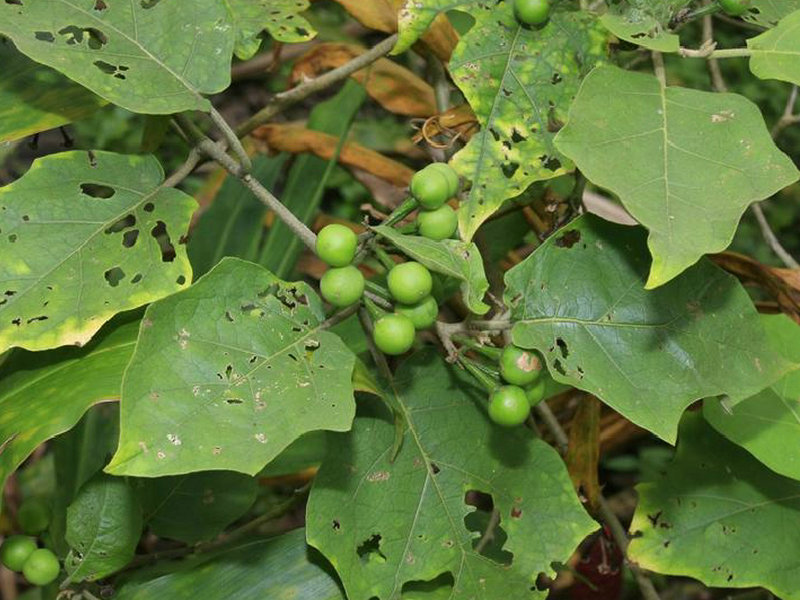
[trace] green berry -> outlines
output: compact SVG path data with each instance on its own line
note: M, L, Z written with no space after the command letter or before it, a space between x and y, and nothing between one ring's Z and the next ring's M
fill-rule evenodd
M445 204L439 208L431 211L420 211L417 217L418 228L420 235L433 240L441 240L449 238L453 235L456 230L458 223L458 218L456 213L449 205Z
M60 565L58 559L54 553L47 549L35 549L28 558L23 567L22 572L27 581L34 585L43 586L48 584L55 580L60 571Z
M389 271L387 282L390 293L400 303L410 305L420 302L431 293L433 283L431 274L428 269L419 263L411 261L397 265Z
M747 12L751 8L752 2L751 0L718 0L719 4L724 12L732 16L740 16Z
M456 172L451 166L443 162L436 162L438 163L433 163L427 166L426 169L437 170L445 176L448 182L448 197L450 198L456 196L459 190L460 183L458 174Z
M547 387L547 377L543 376L529 386L525 388L526 396L531 407L535 406L544 399L545 392Z
M524 390L520 387L512 385L498 387L490 396L489 407L488 411L491 420L500 425L509 427L519 425L525 422L530 412L530 405Z
M504 348L500 358L500 371L501 375L505 381L513 385L524 386L531 384L539 378L542 370L542 362L535 352L523 349L513 345L509 345Z
M415 305L397 305L396 312L406 316L411 320L416 330L422 330L431 327L436 321L438 314L438 304L433 296L428 296Z
M548 0L514 0L514 14L519 22L525 25L540 25L547 21L550 11L550 4Z
M32 537L17 535L7 538L0 547L0 562L9 569L16 572L20 572L29 556L36 550L37 546L36 541Z
M443 205L450 197L450 184L446 175L437 169L431 169L429 166L417 172L412 178L410 189L412 195L424 209L433 210Z
M373 337L376 347L385 354L392 355L397 355L402 354L410 349L413 344L415 336L415 330L414 325L410 318L402 314L395 313L386 315L376 321L373 333Z
M361 272L353 265L337 268L332 268L326 271L320 282L320 290L323 298L331 304L337 307L347 307L357 302L363 294L365 286L364 278Z
M22 503L17 514L17 519L22 529L26 534L33 535L37 535L45 531L49 526L51 518L51 511L49 505L45 501L40 498L32 498Z
M316 242L316 252L320 259L332 267L343 267L349 265L354 259L357 247L358 241L357 235L349 228L340 224L331 224L324 227L318 234Z

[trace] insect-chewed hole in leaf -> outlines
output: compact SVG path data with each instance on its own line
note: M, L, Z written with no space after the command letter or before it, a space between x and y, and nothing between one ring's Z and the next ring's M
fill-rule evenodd
M161 0L140 0L140 4L143 9L150 9L156 6Z
M104 272L104 277L109 286L113 287L117 287L122 279L124 279L125 275L124 271L118 266L116 266Z
M413 595L415 597L429 594L433 594L437 597L451 597L448 591L453 589L455 583L453 574L448 571L431 580L426 581L420 580L414 580L405 582L400 593L402 598Z
M179 275L176 279L176 283L181 286L185 284L186 283L186 279L185 276L181 275Z
M38 322L48 320L49 317L42 315L41 316L33 317L28 319L27 322L29 325L35 322Z
M144 276L140 273L136 273L129 283L134 284L136 284L140 282Z
M294 354L292 353L288 353L288 357L294 361L296 362L298 361L298 357Z
M129 70L129 67L124 65L114 65L103 61L99 60L92 63L101 71L118 79L124 80L128 77L124 73Z
M70 25L58 31L59 35L64 37L68 45L77 45L82 44L85 40L90 49L97 50L101 49L108 41L107 37L104 33L97 29L92 27L85 28L81 28L74 25Z
M504 163L501 167L503 173L505 177L509 179L513 177L516 172L519 168L520 164L516 162L511 162L509 163Z
M554 157L547 157L542 163L545 168L551 171L556 171L561 168L562 164L561 164L560 160ZM559 130L561 126L560 124Z
M161 253L162 262L171 262L175 259L176 255L175 249L167 232L166 225L163 221L158 221L155 227L151 231L152 238L155 238L159 245Z
M51 43L55 41L55 37L53 33L46 31L37 31L34 35L36 40Z
M431 462L430 465L430 471L432 475L436 475L442 470L435 463Z
M79 185L82 193L93 198L107 199L113 197L117 193L115 189L107 185L90 183L83 183Z
M15 243L17 239L17 235L15 234L10 234L9 233L8 238L9 243Z
M555 239L555 245L560 248L571 248L580 241L581 237L580 231L576 230L568 230Z
M550 81L552 83L551 84L555 85L563 81L562 75L557 72L554 72L552 77Z
M493 515L493 508L486 509L478 508L465 516L464 523L467 530L475 533L472 542L472 547L476 550L480 548L480 554L499 564L507 566L513 562L513 554L503 549L508 536L501 526L502 517L498 520L497 515ZM492 498L486 494L475 492L481 496L488 496L488 503L493 505ZM485 505L486 500L481 497L481 504Z
M143 207L144 211L149 213L154 211L155 207L155 205L151 202L147 202Z
M386 562L386 557L380 549L381 534L374 534L363 542L355 549L362 562L367 563L371 562L384 563Z
M98 11L102 11L107 9L107 5L105 1L103 0L95 0L94 6L94 10Z
M22 0L5 0L5 3L11 5L17 5L22 6L23 4Z
M123 238L122 243L125 248L130 248L134 246L138 238L139 234L139 229L134 229L127 231L123 234Z
M340 520L334 519L332 522L332 528L334 531L338 531L341 529L341 525L339 521Z
M103 231L107 234L111 234L116 233L128 228L132 227L136 224L136 220L135 216L131 212L124 217L111 224L111 225Z
M562 358L566 359L569 355L569 351L566 342L560 337L556 339L556 344L559 349L561 353Z
M564 376L566 376L566 371L560 359L556 358L553 362L553 368L560 374Z

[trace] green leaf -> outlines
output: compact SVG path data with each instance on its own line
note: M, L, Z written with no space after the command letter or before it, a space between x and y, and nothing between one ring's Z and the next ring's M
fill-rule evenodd
M337 569L349 598L398 598L408 582L432 579L443 573L451 573L454 587L448 598L545 598L546 592L536 592L534 581L539 572L552 573L551 562L567 560L577 544L597 526L581 507L559 455L525 428L504 429L492 424L487 417L485 393L467 375L448 364L435 352L422 352L402 364L390 386L406 426L400 450L394 458L395 426L379 399L366 399L358 405L375 409L371 414L359 414L351 434L331 436L329 453L314 482L307 510L307 536L309 543L320 549ZM499 526L508 538L503 550L514 555L509 566L473 550L482 534L467 527L474 509L465 502L465 494L472 489L491 495L501 518Z
M252 57L258 50L261 44L261 33L265 28L274 39L280 42L293 43L308 41L315 37L316 32L307 20L298 14L309 8L309 0L224 0L232 19L236 32L236 41L234 50L238 58L244 60Z
M781 20L777 26L753 38L747 40L748 47L751 51L750 68L753 73L761 79L775 79L800 85L800 10L796 10Z
M0 3L0 32L10 38L19 50L34 60L54 68L109 101L134 112L166 114L187 110L208 110L211 104L201 95L220 92L230 84L230 66L234 40L234 31L225 7L218 1L197 3L193 0L144 0L128 2L85 0L55 0L50 2L30 1Z
M0 250L0 351L16 346L38 351L67 344L84 345L113 314L140 306L181 289L191 281L191 268L181 241L197 203L191 197L175 189L160 187L164 174L156 158L97 152L73 151L56 154L36 160L24 177L0 189Z
M727 588L763 586L785 600L800 599L800 572L796 561L800 546L800 483L771 472L744 450L726 440L703 421L699 413L688 413L681 425L680 440L675 458L662 478L654 482L638 486L639 503L630 530L641 534L630 542L629 556L641 566L659 573L697 578L707 585Z
M165 572L164 565L140 572L117 588L114 600L151 600L155 598L168 598L172 600L193 600L201 595L203 600L242 600L265 599L318 600L346 600L334 577L327 572L329 568L317 553L305 545L303 528L276 537L251 541L214 553L172 564L171 568Z
M399 54L411 48L416 41L423 35L433 22L439 13L452 10L468 12L471 7L476 4L476 0L417 0L413 2L405 2L398 14L398 28L399 36L391 54Z
M800 10L800 0L752 0L751 9L741 17L745 20L766 27L774 27L784 17L797 10Z
M485 314L490 308L482 300L489 288L480 252L475 244L451 239L436 241L419 236L403 235L393 228L381 225L374 228L377 233L388 240L405 254L434 271L460 280L463 300L472 313Z
M766 198L798 179L798 171L790 159L777 148L767 130L758 107L741 95L706 92L676 87L663 88L654 76L626 71L613 67L599 67L586 78L570 111L569 121L556 137L556 144L594 184L616 193L634 218L650 230L648 245L654 260L646 286L649 290L664 284L695 263L703 254L720 251L730 243L742 214L749 204Z
M789 449L800 447L800 372L795 371L788 374L769 388L730 407L718 399L708 399L704 401L704 415L712 426L731 441L743 447L759 460L779 474L800 480L800 454ZM774 348L790 361L800 364L800 327L784 315L765 315L761 317Z
M12 141L69 123L90 115L106 104L104 100L72 82L54 70L34 62L16 50L8 40L0 37L0 62L3 66L3 75L0 79L0 142Z
M195 276L199 277L207 272L225 256L232 256L251 261L257 260L264 224L264 219L267 209L244 185L239 178L228 175L210 206L200 215L187 246L187 250ZM257 156L253 159L252 175L268 189L272 189L280 176L286 162L287 155L279 155L274 157Z
M633 10L623 13L609 11L600 18L601 23L618 38L652 50L669 53L678 52L680 45L679 36L668 32L654 17L646 12L641 12L637 10Z
M211 539L223 531L225 527L243 515L251 506L256 499L257 483L253 477L229 471L208 471L185 475L138 480L135 486L141 500L145 520L152 532L159 536L182 541L190 544Z
M448 65L454 81L464 94L482 128L453 159L452 166L472 183L467 198L459 208L459 226L462 239L470 240L479 226L507 200L521 194L534 181L553 178L573 168L571 162L557 150L553 142L555 133L566 119L568 108L576 93L581 79L606 53L606 31L591 15L555 7L547 24L539 28L521 27L513 13L512 3L481 0L465 7L475 19L475 25L461 39Z
M71 581L96 580L115 572L129 563L132 558L142 530L142 519L141 510L135 494L125 479L101 474L94 477L82 487L78 495L67 511L67 521L66 540L73 549L64 562Z
M558 381L586 390L631 420L669 442L674 442L682 410L698 399L727 393L733 399L745 398L769 386L792 365L772 350L751 300L738 281L705 259L665 286L651 292L642 289L647 270L644 229L609 223L590 214L579 218L549 238L531 256L506 273L506 300L512 311L514 344L527 348L535 348L543 354L552 376Z
M0 490L4 485L6 480L41 443L72 428L91 405L117 400L120 392L122 375L133 352L138 330L138 323L127 323L115 329L110 325L83 349L67 348L41 353L18 351L0 367Z
M121 436L118 451L106 470L110 473L154 477L204 470L232 470L254 475L302 433L317 430L348 431L355 411L351 378L355 358L336 335L319 328L324 318L321 301L306 283L285 283L261 267L235 258L226 258L189 289L148 306L142 330L123 385L121 408Z
M319 467L326 453L327 447L326 443L327 435L324 431L314 431L303 435L293 442L272 461L259 473L259 477L278 477L295 474L307 469Z

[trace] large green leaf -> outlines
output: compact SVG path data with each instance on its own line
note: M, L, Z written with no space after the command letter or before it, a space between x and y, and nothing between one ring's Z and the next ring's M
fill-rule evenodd
M654 259L646 287L654 288L667 282L695 263L703 254L720 251L730 243L742 214L750 203L764 199L797 180L799 172L789 157L778 150L768 132L758 107L742 96L707 92L675 87L662 87L655 76L621 70L615 67L599 67L586 78L570 111L569 121L556 138L556 144L592 182L616 193L633 217L650 230L648 245Z
M346 600L335 579L327 572L328 567L315 551L307 549L304 540L304 529L299 529L279 536L247 542L212 554L204 555L178 563L165 570L163 564L152 569L139 572L116 589L114 600L151 600L155 598L175 600L252 600L256 599L295 600Z
M351 434L331 436L329 453L314 482L307 510L307 536L310 544L320 549L336 568L350 598L398 599L407 582L429 580L450 572L454 584L449 599L526 599L546 597L546 593L536 592L534 582L539 572L552 573L552 561L564 561L596 526L580 506L562 461L555 451L524 428L504 429L492 424L486 413L486 398L469 377L434 352L422 352L402 364L391 384L392 396L405 424L402 446L394 457L395 427L378 398L362 404L374 410L357 418ZM467 527L474 510L464 499L470 489L492 495L507 542L502 549L514 555L509 566L473 550L481 535Z
M747 44L751 51L750 66L751 71L758 77L762 79L776 79L800 85L800 10L796 10L781 20L777 26L756 37L747 40Z
M32 61L16 50L8 40L0 37L0 62L3 66L3 75L0 79L0 142L11 141L72 122L92 114L105 104L104 100L80 86L72 82L56 71Z
M475 4L475 0L408 0L403 5L398 15L398 25L399 35L398 40L392 52L394 54L398 54L411 48L416 41L423 35L433 22L439 13L451 10L468 11L471 6Z
M663 52L677 52L680 44L678 35L669 32L668 27L671 20L679 10L690 4L692 0L625 0L618 4L612 5L608 12L601 17L601 23L619 38L639 45L646 48Z
M796 558L800 552L800 483L773 473L742 449L729 442L704 422L698 413L689 413L681 425L677 455L660 480L638 486L639 502L630 530L638 533L631 543L628 555L643 567L661 573L696 578L708 585L728 588L760 586L767 588L784 600L800 600L800 567Z
M187 250L195 276L199 277L207 272L225 256L232 256L251 261L257 260L264 224L264 219L267 209L244 185L239 178L227 176L208 209L201 214L193 230L187 246ZM287 155L279 155L274 157L258 156L254 158L251 174L268 189L272 189L279 177L286 162Z
M464 7L475 19L475 25L461 39L452 56L449 67L454 81L464 94L482 128L453 159L452 166L472 183L459 212L459 226L462 239L470 240L479 226L507 200L521 194L532 182L557 176L572 168L571 162L557 150L553 142L554 135L566 119L569 106L577 91L581 78L606 55L605 30L591 15L555 6L547 24L540 28L523 28L515 18L511 1L480 0Z
M742 16L743 19L765 27L774 27L782 18L795 11L800 9L800 0L752 0L750 10Z
M19 50L36 61L54 68L111 102L135 112L166 114L192 109L207 110L211 104L201 95L223 91L230 83L230 65L235 33L225 6L218 0L199 2L192 0L144 0L127 2L87 0L26 1L0 3L0 32L12 39Z
M472 313L485 314L490 307L484 303L483 299L489 287L486 277L480 252L475 244L452 239L437 241L419 236L403 235L392 227L378 226L374 228L377 233L388 240L405 254L434 271L460 280L463 300Z
M112 477L101 473L91 479L84 485L67 511L66 539L72 550L64 562L71 581L96 580L115 572L129 563L132 559L142 531L142 513L136 495L125 478Z
M114 153L71 151L39 158L22 178L0 189L0 298L0 352L14 345L36 351L68 344L83 345L113 314L145 304L187 286L191 279L191 268L181 239L197 204L191 197L175 189L160 187L164 174L156 158L119 155Z
M123 385L121 408L121 433L118 451L106 470L113 473L153 477L203 470L233 470L253 475L301 434L318 429L348 431L355 411L351 378L355 357L335 334L319 329L324 316L320 299L306 283L285 283L261 267L235 258L226 258L189 289L148 306L141 333Z
M767 342L763 327L748 295L737 280L705 259L665 286L653 291L642 289L648 268L644 229L613 224L592 215L584 215L549 238L531 256L506 273L506 299L512 310L514 343L526 348L535 348L543 354L554 379L591 392L628 419L673 443L682 411L692 402L710 396L727 394L734 400L748 397L771 384L791 366Z
M243 515L255 501L258 484L253 477L229 471L206 471L186 475L138 480L135 485L144 511L144 518L149 527L156 535L182 541L191 544L212 538L222 532L226 526Z
M317 33L306 19L298 15L309 7L309 0L224 0L227 6L236 30L235 53L239 59L245 60L253 56L258 50L261 43L260 33L265 29L278 41L288 43L304 42L313 38Z
M66 348L43 353L17 351L0 367L0 490L4 486L6 479L43 442L72 428L90 406L100 402L116 401L119 397L122 375L133 352L139 323L129 323L114 329L111 324L85 348ZM60 469L56 472L61 476L64 472Z
M788 374L769 388L730 407L718 399L707 399L704 403L704 415L711 425L730 440L740 445L777 473L800 480L800 453L794 450L800 447L800 373L795 371ZM792 362L800 363L800 327L784 315L764 315L762 320L774 347Z

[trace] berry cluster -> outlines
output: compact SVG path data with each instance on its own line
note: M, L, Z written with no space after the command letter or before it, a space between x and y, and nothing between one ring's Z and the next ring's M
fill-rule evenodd
M57 556L50 550L46 548L38 548L37 542L34 537L43 533L48 529L51 519L51 512L49 506L43 501L39 499L31 499L21 505L17 514L17 520L22 530L27 535L15 535L7 537L0 548L0 563L12 571L21 572L29 583L40 586L47 585L55 580L61 569Z
M540 402L544 397L546 382L543 363L537 353L508 344L503 350L500 356L499 364L501 377L507 384L497 388L490 394L489 409L489 416L495 423L505 426L515 426L524 423L528 416L531 408Z
M338 224L329 224L319 232L316 242L316 252L319 258L331 267L322 277L320 283L320 291L325 300L337 307L347 307L359 301L364 292L365 282L363 275L358 268L351 264L355 256L358 244L358 239L355 233L346 226Z
M457 195L459 188L459 178L455 171L445 163L433 163L414 174L410 188L412 195L419 205L420 209L417 218L417 225L420 235L437 241L449 238L455 233L458 222L456 211L446 202Z

